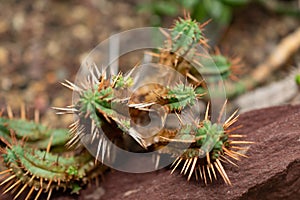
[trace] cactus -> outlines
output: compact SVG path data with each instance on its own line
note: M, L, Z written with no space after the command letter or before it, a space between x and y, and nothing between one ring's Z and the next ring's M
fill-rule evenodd
M85 150L81 151L67 150L64 146L68 139L68 129L51 129L41 124L37 120L36 122L25 119L7 118L0 116L0 134L2 159L6 169L0 173L2 176L0 185L6 185L3 194L11 191L14 195L14 199L17 199L28 187L29 191L25 199L30 199L36 189L37 191L35 199L39 199L42 192L48 193L47 200L50 200L53 189L60 189L78 192L78 187L84 186L87 182L95 177L95 171L98 175L104 172L105 166L96 165L92 156ZM22 188L19 190L16 188Z
M158 63L164 66L173 68L188 78L189 82L197 86L201 85L201 86L205 91L207 83L213 83L221 81L225 81L229 78L237 80L236 76L241 67L240 60L237 58L232 59L225 56L218 50L211 52L206 39L203 33L203 29L208 22L201 24L191 19L188 14L184 19L180 18L175 21L175 25L171 28L169 32L161 29L162 33L167 37L163 47L160 48L158 53L152 52L146 52L149 54L157 58L158 58ZM204 79L205 77L206 84L204 84Z
M230 126L236 122L238 117L235 116L236 112L231 115L223 124L219 121L215 123L211 122L208 116L209 105L208 105L204 120L199 122L196 126L194 125L190 127L188 132L181 135L179 142L183 143L187 140L191 141L190 147L183 151L184 153L179 154L173 149L168 149L163 151L171 154L176 157L176 158L172 165L173 169L171 173L173 173L180 163L184 163L184 164L180 173L185 175L189 171L187 180L189 180L194 173L196 180L199 176L207 185L209 176L211 183L213 180L212 176L217 180L217 172L220 174L225 183L231 185L230 180L226 173L222 164L223 162L232 164L238 166L231 160L240 160L240 157L248 157L242 152L236 151L233 149L243 150L247 150L248 147L242 147L238 145L250 144L253 142L237 140L233 140L233 138L242 138L242 135L231 133L236 128L229 129ZM186 136L187 133L189 137Z
M23 117L19 119L13 118L12 113L8 108L9 118L0 117L0 133L2 158L7 169L1 172L0 175L4 175L1 185L7 184L4 194L10 191L16 192L18 187L23 186L15 196L16 200L28 187L29 189L26 199L31 197L36 188L37 192L35 199L39 198L42 192L48 193L47 199L50 199L53 189L70 189L76 192L89 181L105 171L107 167L92 161L99 160L103 163L104 159L114 162L114 153L112 145L116 145L124 149L135 152L149 152L154 149L160 154L166 154L175 158L172 173L184 162L181 173L188 174L189 181L194 173L196 179L200 176L206 185L209 177L211 183L219 174L226 184L232 185L222 164L224 162L236 165L232 160L238 160L242 157L246 157L245 152L248 147L239 146L251 144L249 141L233 140L233 138L240 138L244 136L232 132L237 128L230 128L237 120L236 111L223 123L221 119L225 108L224 104L217 122L212 121L209 116L209 106L206 107L204 120L200 120L200 113L196 113L194 109L207 91L207 82L218 82L234 76L234 60L226 58L218 52L205 55L197 51L200 45L205 51L209 50L202 28L206 24L199 24L187 15L184 19L177 20L169 33L161 31L168 38L164 46L156 53L149 53L158 58L157 63L164 69L169 68L175 70L183 75L187 81L168 85L161 85L157 83L147 84L133 90L137 83L136 66L124 75L120 73L116 76L108 77L105 72L100 73L96 66L90 67L88 76L78 84L67 81L62 84L71 89L77 95L78 99L74 104L65 108L56 108L59 114L76 114L75 122L70 125L70 135L66 129L51 129L39 123L39 120L29 121ZM150 136L144 131L134 126L150 123L152 115L157 115L159 120L158 127L146 130L151 132ZM81 144L83 138L87 144L95 145L96 153L95 158L90 155ZM170 128L166 119L169 114L177 116L180 125ZM189 120L180 117L187 109L191 110ZM189 143L187 148L182 147ZM69 148L65 148L65 143Z
M97 152L96 159L102 161L114 153L108 143L107 139L113 140L114 144L126 149L136 149L141 150L126 145L130 144L140 146L144 151L157 150L162 154L168 154L176 157L174 170L184 161L183 171L185 175L191 165L188 181L194 172L199 174L207 185L206 174L211 178L211 171L216 179L215 167L226 184L231 184L221 163L225 161L236 165L230 158L238 160L240 156L247 157L242 153L235 151L231 148L238 148L243 149L243 147L234 146L233 144L251 144L247 141L232 141L230 137L243 137L232 133L228 128L238 119L233 115L222 124L221 121L213 122L208 118L209 106L207 110L205 119L201 121L198 116L190 122L181 119L179 115L184 109L192 107L206 93L206 84L202 76L210 77L207 81L216 81L215 77L220 77L225 80L232 76L234 60L222 56L219 51L205 56L197 51L196 45L201 45L203 49L208 50L202 30L203 26L186 16L185 19L178 19L169 34L163 30L161 31L167 38L164 46L156 53L148 53L158 58L158 63L162 68L169 67L186 76L189 82L184 84L180 82L175 85L162 85L154 83L145 85L133 91L131 87L136 84L136 78L133 72L137 68L134 68L125 75L120 74L111 78L101 74L95 66L89 68L90 73L82 83L75 84L68 82L63 84L78 94L79 99L74 106L60 109L64 112L71 112L77 115L78 119L72 126L71 144L79 143L80 139L88 135L92 145L96 137ZM158 127L146 130L133 127L135 125L143 125L151 122L151 113L161 113ZM176 114L181 125L171 130L166 123L166 116L170 114ZM191 146L183 151L179 145L191 142ZM105 126L114 127L111 131L106 133L102 131ZM175 142L175 146L165 146L170 142ZM134 144L125 141L129 139L134 140ZM196 71L194 65L200 67L200 71ZM79 85L86 85L85 89ZM147 134L148 130L152 134ZM219 118L223 115L222 111ZM123 112L125 110L130 112Z

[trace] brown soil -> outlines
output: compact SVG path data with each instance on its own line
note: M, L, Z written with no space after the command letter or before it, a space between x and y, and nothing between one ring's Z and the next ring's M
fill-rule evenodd
M149 26L149 14L142 14L136 11L137 0L123 1L118 0L110 1L106 0L98 1L94 0L74 1L42 1L36 0L28 2L14 0L1 2L0 25L0 107L8 103L15 109L19 108L21 101L40 110L42 114L46 114L45 121L53 121L54 114L48 111L52 106L61 107L71 104L71 92L59 83L67 79L73 81L80 66L81 61L97 44L106 39L112 34L135 28ZM237 8L234 14L232 23L227 27L224 35L220 35L220 45L224 53L233 54L242 58L246 71L252 70L256 65L264 60L278 42L300 25L300 21L294 18L269 12L257 5L250 5L243 8ZM132 59L127 65L132 67L137 61ZM168 20L163 27L169 27L172 23ZM57 124L64 127L65 117L62 122ZM296 65L293 60L288 65ZM210 33L205 34L210 37Z

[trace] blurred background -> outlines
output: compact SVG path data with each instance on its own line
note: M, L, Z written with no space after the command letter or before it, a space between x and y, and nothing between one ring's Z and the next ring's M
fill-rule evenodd
M183 10L189 11L192 17L202 23L209 19L213 19L206 28L205 35L210 38L209 44L217 46L228 55L240 56L243 66L244 76L251 72L271 54L281 41L300 28L300 14L299 10L300 2L296 0L192 0L188 1L172 0L80 0L40 0L24 1L14 0L6 1L0 1L0 107L10 104L15 109L19 108L22 102L31 107L38 108L48 122L56 118L54 111L49 110L52 106L63 107L72 103L72 92L60 84L66 79L73 81L83 59L97 44L106 39L112 34L135 28L149 26L161 26L167 28L173 24L173 20L179 16L183 16ZM265 77L262 87L268 87L260 95L268 91L272 91L279 95L275 97L286 96L285 92L293 87L293 94L283 100L279 100L274 104L295 103L299 97L299 90L295 90L296 84L297 70L300 66L300 53L299 48L300 44L291 50L282 49L288 53L288 59L273 73ZM272 84L281 83L286 77L290 77L285 90L281 91L277 88L272 89ZM119 65L133 65L128 60ZM64 124L67 117L57 124ZM273 98L266 97L268 103ZM274 105L271 101L268 105Z

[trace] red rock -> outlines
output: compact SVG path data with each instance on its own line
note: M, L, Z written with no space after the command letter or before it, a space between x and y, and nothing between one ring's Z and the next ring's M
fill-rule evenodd
M129 174L115 171L107 175L103 184L106 193L102 199L108 199L112 200L123 199L187 199L276 199L299 199L300 193L300 105L296 106L289 106L270 108L252 111L241 115L238 123L244 126L237 132L248 135L246 139L257 142L252 145L247 154L250 158L240 160L238 168L226 166L226 170L233 186L227 186L221 182L210 184L206 186L195 181L186 182L186 178L179 175L170 175L170 170L161 170L157 172L142 174Z

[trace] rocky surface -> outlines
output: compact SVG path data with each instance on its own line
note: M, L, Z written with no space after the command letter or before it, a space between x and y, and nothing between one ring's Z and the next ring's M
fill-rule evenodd
M247 153L249 159L242 159L239 163L239 168L226 166L227 173L232 182L233 186L227 186L220 182L215 183L205 186L195 181L187 182L185 178L179 175L170 175L170 170L161 170L157 172L142 174L129 174L115 171L107 175L102 186L106 192L101 199L110 199L112 200L121 199L221 199L297 199L300 195L300 109L300 105L296 106L285 106L252 111L241 115L238 124L244 125L238 132L247 135L248 140L255 141Z

